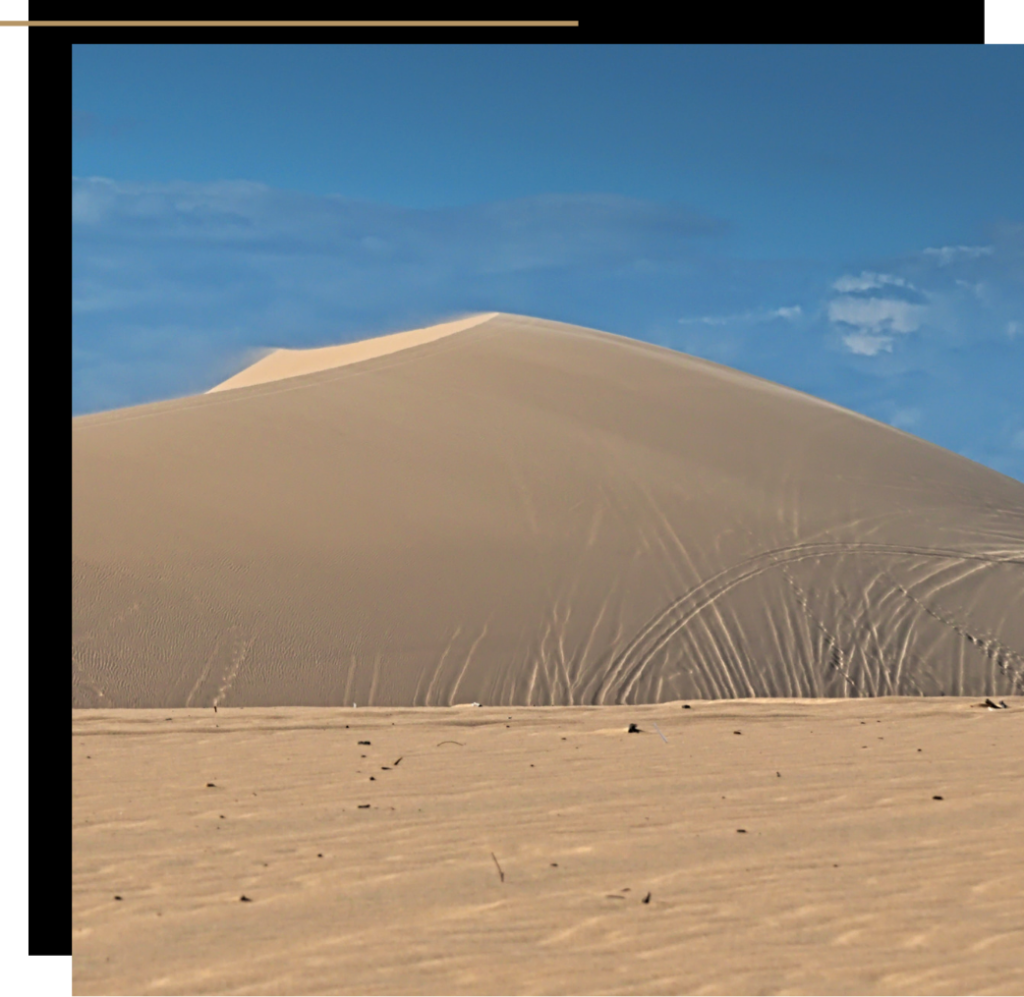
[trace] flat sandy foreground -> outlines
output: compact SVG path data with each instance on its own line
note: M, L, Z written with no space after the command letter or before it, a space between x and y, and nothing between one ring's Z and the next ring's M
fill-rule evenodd
M1024 984L1024 699L1007 699L1007 710L978 709L979 699L893 699L708 701L628 707L350 709L76 710L72 719L74 783L73 981L76 994L322 994L1023 993Z

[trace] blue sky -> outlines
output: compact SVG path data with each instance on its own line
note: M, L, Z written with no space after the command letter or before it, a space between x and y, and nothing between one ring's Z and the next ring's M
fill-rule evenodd
M269 347L324 345L485 309L520 312L601 328L701 355L844 404L1024 480L1024 52L1019 47L195 46L75 46L73 52L73 411L77 414L205 390Z

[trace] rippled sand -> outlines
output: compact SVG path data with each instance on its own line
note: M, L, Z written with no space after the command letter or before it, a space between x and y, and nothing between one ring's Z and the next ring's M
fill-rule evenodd
M677 702L651 706L558 708L79 710L73 713L74 831L73 948L75 994L1021 993L1024 989L1024 863L1020 861L1024 812L1024 699L1006 699L1009 710L978 709L976 699L841 700Z

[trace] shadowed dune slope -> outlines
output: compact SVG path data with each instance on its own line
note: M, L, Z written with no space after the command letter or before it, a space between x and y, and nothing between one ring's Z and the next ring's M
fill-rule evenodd
M694 698L1024 693L1024 485L947 451L818 399L664 348L560 323L501 314L435 339L424 337L405 349L305 375L73 419L73 704L95 706L550 704L651 702Z

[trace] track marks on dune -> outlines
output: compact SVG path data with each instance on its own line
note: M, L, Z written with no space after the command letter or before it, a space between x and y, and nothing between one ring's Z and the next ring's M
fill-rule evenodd
M473 642L468 651L463 665L448 696L448 706L455 704L458 687L463 679L473 657L474 653L486 635L490 624L490 619L484 625L481 632Z
M843 652L842 646L838 638L818 617L811 608L807 594L783 564L780 569L782 574L794 592L798 604L810 622L823 636L829 650L827 667L842 677L846 684L844 691L852 690L856 691L858 685L856 681L850 674Z
M436 663L421 672L413 700L414 704L426 706L450 706L456 704L458 691L471 665L479 647L486 637L490 627L490 616L478 633L469 641L469 634L460 642L463 631L462 625L457 625ZM465 649L465 655L459 665L456 649L461 642ZM427 678L427 687L424 694L420 697L420 689Z
M969 629L950 615L940 611L918 599L900 583L889 576L891 584L923 612L933 619L951 629L987 656L995 667L1012 682L1014 693L1024 693L1024 655L1009 648L993 636Z
M900 654L894 658L885 649L872 618L872 606L860 605L859 622L851 628L864 657L863 645L873 645L873 667L859 668L855 674L841 636L824 625L812 608L808 593L798 584L788 566L810 559L884 557L926 562L930 558L948 562L956 575L947 585L990 564L1024 564L1018 550L990 556L943 549L867 543L818 542L790 545L757 554L702 582L668 604L635 634L631 641L611 659L593 699L593 703L628 702L651 665L665 657L674 639L687 629L695 640L703 629L706 648L694 668L694 680L714 698L767 694L755 688L744 668L745 655L737 647L740 619L724 620L722 599L742 584L779 569L794 593L796 604L826 642L829 670L841 678L846 694L863 695L891 694L901 688L919 691L915 678L904 673L909 635L904 632ZM886 573L894 588L930 617L950 628L990 655L1005 676L1020 688L1021 671L1010 664L1023 658L991 637L972 634L950 616L928 607ZM849 601L839 617L840 623L852 624ZM793 662L783 661L785 669L793 669ZM785 655L786 647L781 643L777 651ZM794 673L786 681L799 681Z
M579 662L577 658L568 659L566 653L566 637L579 578L577 574L576 579L560 597L553 600L541 634L537 659L544 672L544 687L550 702L563 702L573 706L578 676L577 669Z
M461 632L461 625L455 627L453 634L443 651L432 673L422 705L426 706L439 705L438 689L446 660ZM419 684L414 702L418 703ZM421 683L423 677L421 674Z
M251 650L256 638L255 634L246 637L240 627L235 626L228 629L220 635L198 678L193 685L185 701L185 707L202 706L218 706L224 700Z

